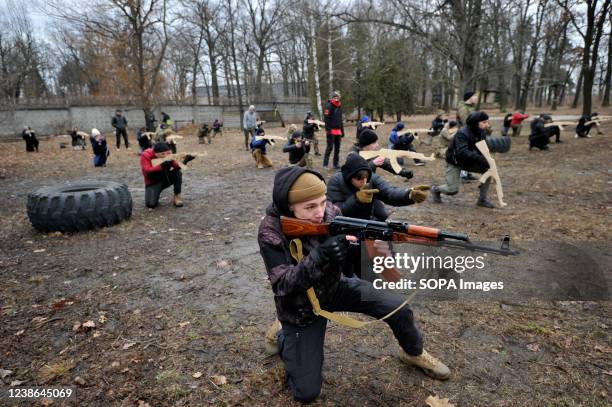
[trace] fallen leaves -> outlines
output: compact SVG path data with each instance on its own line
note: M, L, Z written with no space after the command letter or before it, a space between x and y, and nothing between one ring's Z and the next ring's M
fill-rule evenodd
M122 346L122 350L127 350L134 346L135 345L137 344L134 342L127 342Z
M430 395L425 401L426 404L430 407L455 407L454 404L450 403L448 398L442 399L441 399L436 396L432 396Z
M192 376L192 377L198 379L196 378L200 378L203 374L202 373L198 371L198 372L193 373Z
M94 321L90 320L82 324L82 327L88 329L95 328L96 325L95 325Z
M538 352L542 349L540 349L540 345L537 343L531 343L526 346L527 349L533 352Z
M0 369L0 378L2 378L2 379L12 374L14 372L10 370Z
M24 383L24 381L16 380L15 381L11 381L10 384L11 387L18 386Z
M179 328L180 326L181 328L186 326L190 324L190 321L184 321L186 322L182 322L178 324Z
M219 386L227 384L227 379L225 376L221 375L214 375L210 377L210 379L215 385Z

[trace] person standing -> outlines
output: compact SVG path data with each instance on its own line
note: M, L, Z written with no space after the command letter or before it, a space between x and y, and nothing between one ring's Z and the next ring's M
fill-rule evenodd
M334 151L333 160L333 165L334 169L340 169L339 164L339 153L341 144L341 140L344 135L342 112L341 103L340 99L341 95L338 91L334 91L330 100L327 101L324 112L324 117L326 132L327 144L326 149L324 154L323 167L328 170L329 162L329 158L332 151Z
M123 138L126 149L129 149L129 145L127 132L127 128L128 122L121 109L117 109L114 116L112 117L111 124L115 130L116 134L116 149L119 150L121 142L121 135Z
M318 140L315 135L315 132L319 130L319 125L310 122L316 119L313 113L309 111L306 114L302 130L303 137L311 142L314 147L314 152L316 156L320 156L319 149L319 144Z
M244 114L243 119L243 126L245 146L245 150L249 151L250 138L256 137L255 136L257 125L258 118L257 117L257 113L254 105L250 105L248 109Z

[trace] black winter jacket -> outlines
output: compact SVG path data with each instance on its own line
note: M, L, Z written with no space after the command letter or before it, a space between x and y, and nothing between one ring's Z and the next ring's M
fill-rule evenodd
M266 210L266 214L259 226L258 239L260 250L274 294L277 316L280 321L304 327L312 323L315 317L306 293L308 288L313 287L323 308L333 300L336 290L344 272L348 275L352 275L354 266L347 263L341 267L332 267L328 265L316 266L308 254L327 238L324 236L301 237L304 259L299 263L292 258L289 249L289 240L282 231L280 216L293 216L288 203L288 192L291 186L299 176L306 172L310 172L320 177L320 174L301 167L287 167L279 170L275 178L273 190L273 202ZM328 201L325 208L324 222L331 222L336 216L341 215L341 210Z
M479 173L484 173L490 168L485 158L480 152L476 146L477 142L485 139L486 133L478 128L478 123L470 123L470 115L467 120L468 125L460 129L455 136L447 150L446 157L447 162L464 170Z
M367 161L357 154L352 153L347 156L347 160L341 171L334 174L329 181L327 193L328 197L334 204L340 208L344 216L359 218L363 219L384 221L390 216L383 203L394 206L403 206L415 203L409 197L409 190L394 187L381 177L373 173L370 166ZM357 188L352 185L350 180L352 176L362 170L366 170L370 172L370 176L368 183L371 189L379 189L378 193L374 195L374 198L370 204L364 204L359 202L356 197Z
M302 133L298 131L295 131L288 142L283 148L283 152L289 153L289 162L292 164L296 164L302 159L304 155L310 151L310 145L306 146L302 139ZM299 141L303 141L300 147L295 144Z
M324 114L324 119L326 131L329 134L333 130L340 130L344 137L344 132L343 123L341 103L328 100L325 107Z

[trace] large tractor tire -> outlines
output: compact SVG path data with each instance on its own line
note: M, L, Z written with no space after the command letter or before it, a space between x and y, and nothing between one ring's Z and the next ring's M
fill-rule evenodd
M127 185L114 182L91 181L44 187L28 195L27 212L33 227L42 232L77 232L114 225L130 218L132 211L132 198Z
M505 153L509 151L511 147L511 138L507 136L502 137L486 137L486 143L491 153Z

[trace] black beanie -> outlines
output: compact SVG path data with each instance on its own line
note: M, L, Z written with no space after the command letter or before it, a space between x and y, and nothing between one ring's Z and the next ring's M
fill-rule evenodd
M351 186L350 179L360 171L364 170L368 172L368 182L370 181L372 174L372 170L367 161L357 153L351 153L347 155L345 164L341 168L341 172L344 179L347 184Z
M477 129L478 127L478 123L488 120L489 120L489 117L485 112L481 111L477 111L470 113L466 120L466 123L469 128L473 129Z
M463 101L466 101L472 97L472 96L476 93L472 91L468 91L464 93L463 97Z
M374 143L378 140L378 136L377 135L372 129L366 128L360 132L358 139L358 146L362 148L369 145Z
M153 150L155 153L159 153L171 150L168 144L164 142L158 142L153 146Z

